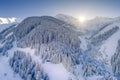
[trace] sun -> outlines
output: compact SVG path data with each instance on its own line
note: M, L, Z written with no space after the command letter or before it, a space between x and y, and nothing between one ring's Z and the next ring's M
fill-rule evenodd
M81 16L78 18L81 23L84 23L86 20L85 16Z

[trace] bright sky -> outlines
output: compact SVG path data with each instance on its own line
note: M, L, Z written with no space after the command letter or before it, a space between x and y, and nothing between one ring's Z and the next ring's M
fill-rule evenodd
M84 16L89 19L92 18L97 17L95 16L110 17L115 17L120 16L120 0L0 0L0 17L12 17L25 18L29 16L35 16L48 15L55 16L55 15L60 13L65 14L67 14L75 17Z

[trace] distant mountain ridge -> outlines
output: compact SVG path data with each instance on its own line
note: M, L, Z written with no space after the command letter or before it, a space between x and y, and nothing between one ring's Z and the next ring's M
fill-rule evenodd
M0 24L7 24L17 22L17 18L13 17L11 18L0 18Z

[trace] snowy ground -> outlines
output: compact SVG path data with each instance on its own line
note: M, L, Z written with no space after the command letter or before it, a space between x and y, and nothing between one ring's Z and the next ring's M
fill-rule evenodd
M8 63L9 58L5 56L1 56L0 59L0 80L22 80L18 74L14 73L12 69L9 65L9 61Z
M68 72L64 67L62 64L56 64L47 63L43 64L44 69L46 73L47 73L50 78L50 80L68 80L68 79L70 76Z

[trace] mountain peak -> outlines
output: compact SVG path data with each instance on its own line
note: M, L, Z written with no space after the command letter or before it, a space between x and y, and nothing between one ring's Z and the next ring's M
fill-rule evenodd
M17 22L17 18L13 17L11 18L0 18L0 24L7 24Z

